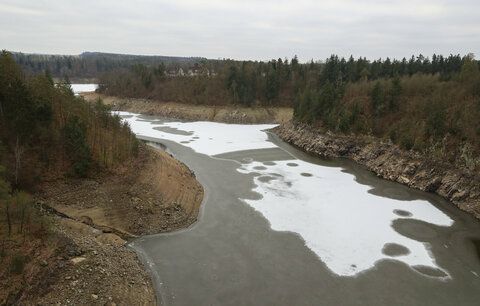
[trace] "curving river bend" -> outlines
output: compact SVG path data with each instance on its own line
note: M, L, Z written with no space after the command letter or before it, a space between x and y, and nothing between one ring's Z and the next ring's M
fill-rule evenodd
M119 112L139 138L164 144L172 154L192 169L206 192L198 222L188 229L172 233L142 237L131 243L152 272L160 304L175 305L466 305L478 305L480 301L480 222L435 195L413 190L399 184L379 179L361 167L347 160L323 160L309 156L264 131L273 125L238 125L207 122L175 122L165 119Z

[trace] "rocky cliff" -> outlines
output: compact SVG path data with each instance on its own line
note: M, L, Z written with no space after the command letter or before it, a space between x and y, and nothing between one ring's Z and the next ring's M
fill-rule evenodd
M310 126L303 124L296 124L289 122L272 129L276 134L285 141L309 153L327 158L344 157L351 159L360 164L365 166L382 178L401 183L420 190L436 193L450 201L463 210L473 214L480 219L480 174L466 169L459 169L445 162L433 160L413 151L406 151L391 143L373 137L365 136L338 135L327 132L323 134Z

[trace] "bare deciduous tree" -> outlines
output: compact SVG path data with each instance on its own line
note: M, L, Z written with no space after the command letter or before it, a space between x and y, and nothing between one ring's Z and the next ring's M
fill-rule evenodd
M18 184L19 174L21 166L22 157L25 149L20 143L19 137L17 136L16 140L16 144L14 148L15 167L14 171L15 185L17 185Z

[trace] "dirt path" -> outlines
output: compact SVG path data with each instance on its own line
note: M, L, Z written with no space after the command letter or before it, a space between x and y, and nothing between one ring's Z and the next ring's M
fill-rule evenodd
M293 109L286 107L254 107L216 106L185 104L173 102L163 102L145 99L133 99L107 96L96 93L83 93L82 95L86 100L91 101L101 98L105 104L112 106L114 110L118 110L144 114L162 116L172 118L190 120L196 120L246 124L251 123L281 123L292 119Z

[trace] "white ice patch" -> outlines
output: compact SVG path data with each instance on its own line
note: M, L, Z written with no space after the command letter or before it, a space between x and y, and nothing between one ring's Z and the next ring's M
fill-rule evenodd
M373 267L377 261L388 258L399 260L411 266L421 265L440 269L429 252L428 245L401 235L392 228L392 221L401 218L392 211L399 209L409 211L413 218L441 226L450 226L454 222L449 217L428 202L423 200L401 201L380 197L367 192L371 187L354 182L354 175L342 172L337 168L331 168L317 165L298 160L292 161L276 161L276 165L270 166L257 162L245 164L238 170L243 173L257 172L262 175L254 178L257 186L254 190L264 197L259 200L243 200L269 220L272 230L296 232L305 240L306 246L316 253L333 273L344 276L351 276ZM408 248L410 254L394 257L390 257L382 253L382 249L386 243L396 243ZM260 180L260 176L270 176L274 180ZM288 162L298 164L296 167L288 166ZM302 176L301 173L313 174L309 177ZM271 175L271 173L281 174L281 177Z
M98 84L71 84L71 87L73 91L76 95L80 93L89 92L93 92L98 88Z
M124 120L128 122L135 135L171 140L191 148L197 152L208 155L214 155L231 152L254 149L272 148L277 146L271 142L267 141L268 137L262 130L272 128L276 125L269 125L265 124L257 125L252 125L230 124L210 122L167 122L161 123L153 121L143 120L140 115L127 112L115 112L119 115L124 117ZM157 127L161 128L164 127L177 129L183 132L191 132L191 135L185 135L170 133L155 129Z

